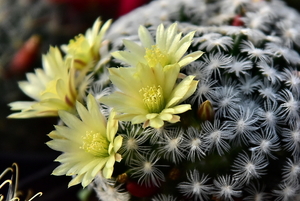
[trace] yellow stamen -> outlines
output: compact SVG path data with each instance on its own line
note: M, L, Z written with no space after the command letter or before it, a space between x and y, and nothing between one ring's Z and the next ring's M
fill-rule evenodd
M169 59L168 54L165 53L160 50L157 46L158 45L154 45L150 48L146 48L146 52L145 56L144 56L148 63L150 67L153 67L159 64L163 67L169 64Z
M157 113L161 112L164 107L164 99L161 86L158 86L158 87L154 85L155 86L149 87L149 86L141 88L139 92L143 95L143 101L147 108L150 113Z
M91 154L97 157L105 157L109 156L108 151L109 142L108 142L106 138L99 133L90 131L87 131L85 136L83 138L83 142L82 147L79 148L82 149Z
M75 39L70 40L68 47L68 54L72 56L74 60L74 67L77 69L82 69L86 67L88 63L89 62L94 59L98 59L99 58L94 58L92 57L96 55L92 55L92 53L90 45L84 35L81 34L77 36L76 35Z

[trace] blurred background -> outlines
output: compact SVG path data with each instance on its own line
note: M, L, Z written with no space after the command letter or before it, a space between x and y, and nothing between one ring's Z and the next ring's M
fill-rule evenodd
M23 192L24 196L29 193L43 192L43 196L35 200L48 201L52 200L79 201L78 194L81 188L79 185L68 189L67 185L70 180L70 177L58 177L50 175L52 171L58 164L52 161L61 153L52 150L44 144L50 139L46 136L54 127L57 122L57 118L23 119L8 119L6 118L11 112L7 104L14 101L23 100L31 100L22 93L18 87L17 82L26 79L25 72L32 72L34 68L41 67L41 55L48 51L49 45L56 46L63 44L67 44L69 40L80 33L85 33L86 29L91 27L96 18L100 16L104 22L109 18L115 19L129 12L135 8L150 2L150 0L0 0L0 175L5 168L10 167L13 162L17 162L20 168L19 189ZM300 11L300 7L299 0L286 0L287 4ZM0 191L2 194L8 189L2 188ZM89 200L95 200L94 195L91 195ZM0 183L6 178L1 178Z

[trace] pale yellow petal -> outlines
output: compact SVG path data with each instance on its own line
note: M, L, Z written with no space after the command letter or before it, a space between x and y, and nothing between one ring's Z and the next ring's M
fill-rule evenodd
M151 35L147 29L143 26L140 26L138 30L138 34L142 44L145 48L150 48L151 46L155 44L153 39Z
M52 140L46 143L50 148L54 150L63 152L67 152L72 150L72 147L70 147L70 144L67 139L54 139L56 140Z
M172 115L172 119L168 121L171 123L176 123L180 121L180 116L176 115Z
M188 90L187 91L180 101L181 102L185 100L191 96L196 90L197 89L198 81L194 80L193 80L189 86Z
M101 102L116 109L115 110L120 113L128 113L143 114L147 113L147 110L144 104L141 99L136 99L127 95L123 93L117 92L116 92L112 94L111 95L100 98L100 102Z
M112 168L113 168L113 167L115 163L115 156L114 155L110 155L112 156L108 156L110 157L108 158L106 163L105 166L105 167Z
M177 34L178 29L178 25L177 23L173 23L172 25L168 27L165 33L166 35L165 50L170 49L172 44L177 43L177 38L180 38L181 34L182 33Z
M32 83L33 86L38 87L42 87L40 88L45 89L48 82L52 80L55 76L54 77L47 74L46 73L43 69L39 68L37 68L36 70L35 68L35 73L34 75L36 80L34 81L28 77L27 78L30 83ZM35 85L39 85L40 86L35 86Z
M159 72L159 66L152 68L147 65L140 63L136 66L136 73L133 75L138 77L140 82L136 84L138 84L138 90L143 87L153 86L154 85L156 86L160 84L157 79L161 78L159 76L159 75L163 75L162 72L163 72L161 67Z
M108 147L108 151L107 151L110 156L113 152L113 143L110 143Z
M39 113L47 112L47 110L55 110L57 112L59 110L66 110L66 111L70 109L65 103L64 101L59 99L53 98L48 98L50 99L45 99L41 101L36 104L32 105L32 108L35 110L41 112Z
M180 71L180 66L177 64L172 64L174 65L169 65L165 67L164 68L164 83L163 88L164 96L166 97L170 97L172 90L173 90L176 83L177 78Z
M68 189L70 187L78 184L81 183L84 175L77 175L79 176L75 176L68 184ZM83 187L85 187L84 185Z
M99 170L103 169L103 168L105 165L107 161L106 157L104 160L97 160L98 163L97 166L96 165L91 173L92 175L96 175L99 171Z
M83 121L86 122L90 122L91 126L91 128L95 128L98 132L105 133L106 131L106 124L107 122L105 118L100 111L100 109L98 103L93 95L89 94L88 93L87 100L86 98L88 112L90 117L87 118L90 118Z
M8 116L8 118L16 118L20 119L25 118L31 118L42 117L46 117L57 116L57 111L55 110L51 110L40 112L41 111L29 110L25 110L27 111L23 111L18 113L14 113Z
M160 115L156 113L149 113L151 114L147 114L146 117L148 119L153 119L157 117L158 116Z
M182 105L178 105L171 108L164 109L162 112L162 113L175 114L180 114L189 110L191 110L191 105L189 104L180 104Z
M170 121L171 120L173 115L168 113L162 113L158 116L163 120L166 121Z
M123 137L119 135L120 136L117 136L114 140L113 144L114 150L114 151L116 154L122 145L123 139Z
M96 160L92 160L90 161L85 163L85 165L81 168L80 169L77 173L78 174L83 174L89 171L94 169L94 167L96 167L99 163L99 159L94 159ZM98 171L100 170L99 168Z
M166 37L165 32L164 34L165 29L163 24L160 24L157 29L156 34L156 44L157 44L159 48L166 49L165 45Z
M108 20L103 24L101 29L99 33L99 34L102 39L105 33L106 33L110 26L112 22L112 20L110 19Z
M140 58L144 57L145 52L145 48L140 46L141 45L136 44L136 43L129 40L125 40L124 38L123 42L125 47L133 54Z
M149 121L149 125L154 128L160 128L164 125L164 121L162 119L158 118L153 118L155 119L150 119Z
M182 34L178 34L172 39L172 43L168 45L170 46L166 47L168 48L167 50L169 55L174 58L175 53L179 47L179 44L181 37ZM178 61L181 58L177 58ZM173 60L174 62L174 59Z
M75 96L74 98L69 95L70 93L70 86L68 82L65 82L69 80L66 80L58 79L56 85L56 94L54 94L53 98L56 98L61 100L65 103L64 104L70 107L74 107L76 98Z
M133 121L131 120L138 115L135 114L117 114L115 118L118 120L123 121Z
M194 83L197 82L193 80L194 78L194 76L188 76L180 82L175 88L170 96L171 98L168 102L166 106L166 108L172 107L178 104L184 100L184 97L188 97L187 94L190 95L196 90L196 86L194 87ZM193 87L191 87L192 85Z
M19 88L28 96L35 100L40 100L40 93L44 90L44 86L39 82L34 82L20 81L19 83L18 81ZM27 74L27 77L34 77L36 78L34 74L31 75Z
M194 31L192 32L191 32L184 36L180 41L178 45L179 46L180 46L186 43L190 43L191 44L193 37L195 33L195 31Z
M30 108L33 104L38 103L35 101L15 101L17 102L13 102L8 104L11 108L11 110L21 110Z
M90 172L88 172L84 174L83 173L84 177L82 179L81 183L83 187L84 188L90 184L94 178L94 176L93 178L90 174Z
M58 124L55 128L59 135L71 141L72 141L72 145L78 146L77 145L82 143L82 132L85 132L85 130L80 128L76 130L68 128L69 127L63 126L58 126Z
M103 170L103 177L108 179L111 178L114 168L112 167L104 167Z
M177 50L173 56L173 58L176 58L176 60L171 61L174 62L179 62L177 61L183 57L183 56L187 51L191 44L191 42L188 42L184 43L181 45L180 46Z
M139 90L141 85L141 81L135 77L136 71L136 69L134 68L110 68L108 69L110 74L109 77L113 84L119 89L125 93L130 94L130 96L137 97L135 98L140 97Z
M48 135L49 138L54 139L64 139L64 137L63 137L59 134L58 133L55 129L54 131L51 131Z
M115 58L125 62L129 64L130 65L135 66L139 61L143 61L144 59L144 57L140 57L138 58L133 54L129 52L125 51L117 51L110 54Z
M146 115L135 115L131 120L132 124L138 124L143 122L147 120L149 118L146 118Z
M118 129L118 122L115 118L116 113L115 112L114 110L111 110L111 112L109 116L109 119L108 119L106 132L107 138L109 142L113 142L113 140Z
M72 129L76 130L80 128L87 130L89 130L87 126L86 128L86 125L75 116L65 111L60 111L58 112L60 117L65 124Z
M84 122L86 122L87 125L93 127L93 123L90 123L94 120L91 117L90 113L88 111L80 102L76 102L76 109L79 115L80 119Z
M111 178L113 172L113 168L115 161L115 157L113 154L112 157L111 155L106 163L105 167L103 169L103 177L106 178Z
M178 63L181 67L185 66L190 63L196 60L204 54L205 53L201 51L197 51L192 53L191 53L183 57Z
M52 175L61 176L61 175L65 175L69 168L68 169L68 164L62 164L60 165L53 170Z

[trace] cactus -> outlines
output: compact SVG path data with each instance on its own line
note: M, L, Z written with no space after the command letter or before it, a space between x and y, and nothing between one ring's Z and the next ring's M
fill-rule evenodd
M150 200L154 201L197 200L267 200L286 201L300 199L300 84L299 63L300 31L299 14L280 0L225 0L219 1L207 0L162 0L152 2L122 17L113 23L104 37L99 51L101 56L83 74L94 77L86 86L88 96L74 106L77 114L60 111L61 123L49 136L53 139L47 144L53 149L64 152L57 160L62 164L53 172L57 175L74 175L70 185L81 183L84 187L88 185L94 188L100 200ZM107 123L107 130L99 128L94 120L100 118ZM106 156L105 164L100 161ZM81 77L78 68L76 76ZM119 123L111 123L113 118ZM103 144L111 144L104 149ZM65 58L72 59L71 54ZM101 107L97 110L96 103Z

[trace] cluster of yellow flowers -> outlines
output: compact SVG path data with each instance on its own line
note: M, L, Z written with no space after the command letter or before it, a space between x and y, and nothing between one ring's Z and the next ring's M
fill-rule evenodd
M25 94L35 100L30 102L20 101L14 102L9 104L14 111L21 110L21 112L11 114L9 118L25 118L51 116L57 116L59 110L74 112L76 99L81 102L85 96L85 92L89 84L90 80L86 73L93 70L94 63L100 59L99 50L103 43L101 43L104 35L111 23L111 21L106 22L100 30L100 27L102 23L100 19L98 18L91 29L87 30L85 36L80 35L73 40L67 45L61 47L66 54L64 58L58 47L50 47L48 54L42 56L43 69L36 69L34 73L28 73L26 74L28 81L19 82L19 86Z
M191 105L182 103L194 93L197 87L198 81L194 80L194 76L188 76L180 74L180 69L184 66L199 58L204 52L199 51L189 54L185 54L192 42L194 31L182 37L182 33L178 33L178 27L176 22L166 29L161 24L157 29L155 41L147 29L141 25L138 32L142 45L124 39L124 44L128 51L121 51L113 52L112 56L127 63L130 67L108 67L109 79L118 90L107 96L101 97L99 101L91 94L86 95L86 91L90 84L92 76L97 73L103 62L99 51L102 45L107 45L104 40L106 32L111 22L107 22L100 28L102 23L98 18L93 27L87 31L85 35L79 35L67 45L61 46L66 55L63 57L59 49L55 47L51 47L48 54L43 56L43 69L38 69L33 73L27 73L28 82L20 82L20 88L29 96L36 100L32 102L15 102L10 104L13 110L21 110L21 112L10 115L11 118L24 118L46 116L59 116L64 124L55 126L55 130L48 135L52 140L46 144L53 149L63 152L56 160L62 164L53 171L53 175L63 175L74 176L69 186L81 183L83 187L90 184L99 172L104 178L111 178L115 161L119 161L123 158L118 152L123 140L122 136L117 134L118 128L118 121L129 121L133 124L143 123L143 127L161 128L165 122L175 123L181 120L179 114L191 109ZM101 112L99 102L111 107L110 115L107 120Z
M111 54L116 58L122 60L132 66L120 68L109 68L110 78L111 82L121 90L101 99L102 102L114 108L119 113L116 118L123 121L131 121L133 124L144 123L143 127L152 126L150 127L159 128L163 126L165 121L172 123L177 123L180 119L179 114L191 109L191 104L180 104L195 92L198 82L194 80L194 76L186 76L178 83L180 68L199 58L204 53L199 51L183 56L191 44L194 32L192 32L181 38L181 33L178 34L178 28L176 22L165 30L163 25L158 26L156 34L156 43L148 30L141 25L138 32L142 46L131 41L124 40L124 45L130 51L118 51Z

